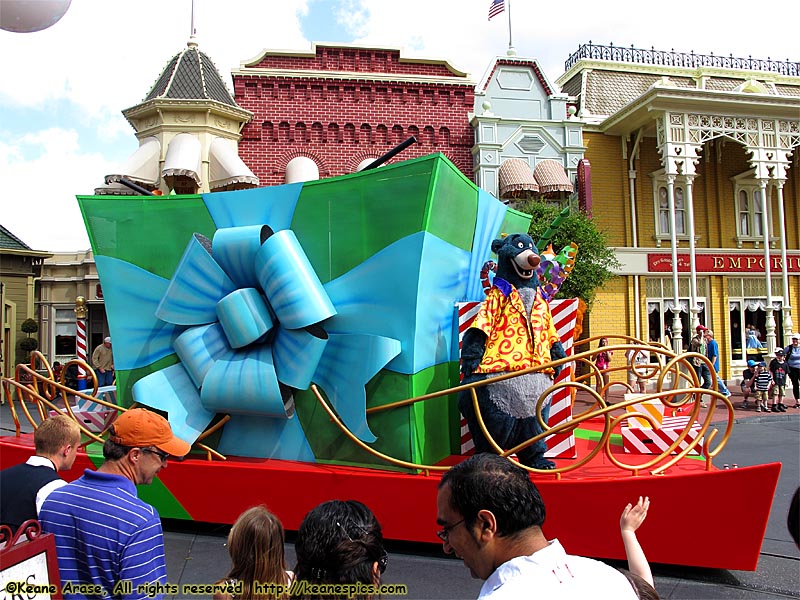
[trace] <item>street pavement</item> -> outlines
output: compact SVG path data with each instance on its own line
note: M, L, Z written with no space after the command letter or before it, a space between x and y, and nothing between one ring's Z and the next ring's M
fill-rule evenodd
M783 464L757 570L753 572L657 565L652 565L657 590L662 598L694 600L723 598L744 599L800 598L800 552L791 539L785 524L790 498L800 483L800 409L784 414L766 414L736 409L734 430L725 449L715 460L715 465L736 464L740 467L777 461ZM407 585L409 599L468 599L477 597L482 582L472 579L460 560L444 555L440 544L419 544L388 542L389 562L383 583ZM229 563L225 541L229 526L164 520L168 581L179 585L214 582L226 576ZM0 409L0 435L14 435L14 428L8 407L3 405ZM741 496L729 499L741 506L742 521L729 527L746 527L748 515L747 490L741 490ZM714 510L699 499L693 499L676 508L676 512L688 510ZM286 549L287 563L290 568L294 565L294 533L288 531ZM408 515L408 519L431 518L436 508L432 506L430 515ZM691 538L691 532L678 530L676 534ZM625 567L623 562L606 561L616 567ZM190 597L179 594L172 598ZM23 432L31 428L23 426Z

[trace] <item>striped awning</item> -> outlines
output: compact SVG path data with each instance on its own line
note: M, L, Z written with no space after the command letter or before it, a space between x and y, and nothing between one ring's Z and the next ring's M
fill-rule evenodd
M113 173L105 176L105 182L111 189L123 178L151 188L157 186L159 179L158 167L161 148L159 140L155 137L151 136L142 140L138 149L130 156L122 167L119 173ZM128 190L124 186L118 185L122 190Z
M518 158L504 160L499 170L498 178L500 199L514 199L526 197L539 192L540 189L531 171L527 162Z
M259 180L245 164L237 154L235 142L217 137L212 141L209 152L209 186L212 191L242 189L259 186Z
M168 146L162 172L163 177L185 176L191 179L199 186L201 182L201 143L196 136L185 133L180 133L171 140Z
M539 161L533 172L533 176L539 186L541 193L562 192L573 193L573 185L561 164L554 160L550 159Z

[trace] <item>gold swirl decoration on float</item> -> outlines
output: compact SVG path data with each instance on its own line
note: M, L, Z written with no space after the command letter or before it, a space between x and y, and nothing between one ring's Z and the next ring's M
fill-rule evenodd
M542 433L513 448L502 450L487 431L481 415L475 390L490 381L483 381L462 385L367 409L367 415L433 400L443 401L463 390L471 391L480 426L497 453L510 459L511 455L536 442L553 434L570 433L591 419L601 419L602 427L597 441L588 453L552 470L542 470L519 465L530 472L561 478L563 474L578 470L602 452L609 462L622 471L633 475L662 474L693 451L705 457L705 470L712 470L714 457L722 451L731 435L734 422L734 412L731 400L716 390L717 380L716 372L707 357L693 353L676 354L660 343L647 344L633 337L600 335L576 342L573 349L590 348L554 362L493 378L492 382L575 363L574 373L582 373L571 380L554 384L537 399L537 416L543 427ZM128 410L97 397L97 380L91 366L76 358L65 364L59 381L55 380L51 366L40 352L33 351L30 366L18 364L14 379L2 378L3 394L8 401L19 437L20 427L17 405L35 428L37 422L25 403L34 403L40 420L45 418L48 410L64 410L54 403L59 392L63 397L69 394L114 410ZM648 400L660 400L666 413L682 413L689 420L667 448L643 462L632 464L621 459L622 454L612 452L611 436L614 430L631 418L644 419L652 426L658 425L652 416L639 412L630 412L625 409ZM310 388L332 422L350 442L390 465L425 473L449 470L449 466L420 464L398 459L380 452L361 440L347 428L316 386ZM542 422L542 408L545 397L562 388L568 388L572 398L573 414L570 420L551 427ZM612 379L597 392L591 384L603 380L602 374L631 373L654 390L610 405L605 398L611 388L622 387L624 392L634 392L629 383ZM632 360L602 369L596 365L594 358L600 351L625 353L636 349L649 351L652 363L636 366ZM87 373L89 389L82 391L73 390L64 384L65 369L74 362ZM202 433L194 446L205 452L208 460L226 460L225 456L200 442L221 427L229 417L225 416ZM691 363L696 359L706 362L712 377L711 389L703 389ZM90 432L75 415L71 406L66 402L66 410L78 423L87 439L84 446L94 441L103 442L108 428L98 433ZM575 400L578 393L591 402L588 408L577 414ZM616 340L617 344L591 348L600 337ZM701 415L701 398L705 394L712 399L705 415ZM696 435L689 435L694 427Z

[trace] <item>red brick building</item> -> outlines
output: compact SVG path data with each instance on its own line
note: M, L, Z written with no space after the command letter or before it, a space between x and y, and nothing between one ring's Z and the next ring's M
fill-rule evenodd
M288 163L297 156L313 159L322 178L354 172L363 161L380 156L410 136L415 136L419 142L403 152L398 159L406 159L441 151L471 179L473 171L473 132L468 116L473 110L474 82L444 61L406 58L396 49L314 44L311 52L265 51L233 72L235 102L241 107L253 113L254 117L243 129L238 153L265 186L284 183Z

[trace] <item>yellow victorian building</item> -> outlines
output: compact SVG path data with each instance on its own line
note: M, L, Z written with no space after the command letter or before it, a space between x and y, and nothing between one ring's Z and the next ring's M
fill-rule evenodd
M623 333L662 341L667 337L676 349L686 349L696 323L713 329L720 346L722 377L728 379L738 378L747 361L748 329L763 346L763 356L790 343L790 332L795 331L800 297L800 167L796 150L800 144L800 63L698 55L587 44L568 59L564 74L557 80L583 124L584 156L592 166L587 205L600 228L605 231L623 266L617 277L601 290L589 318L591 332Z

